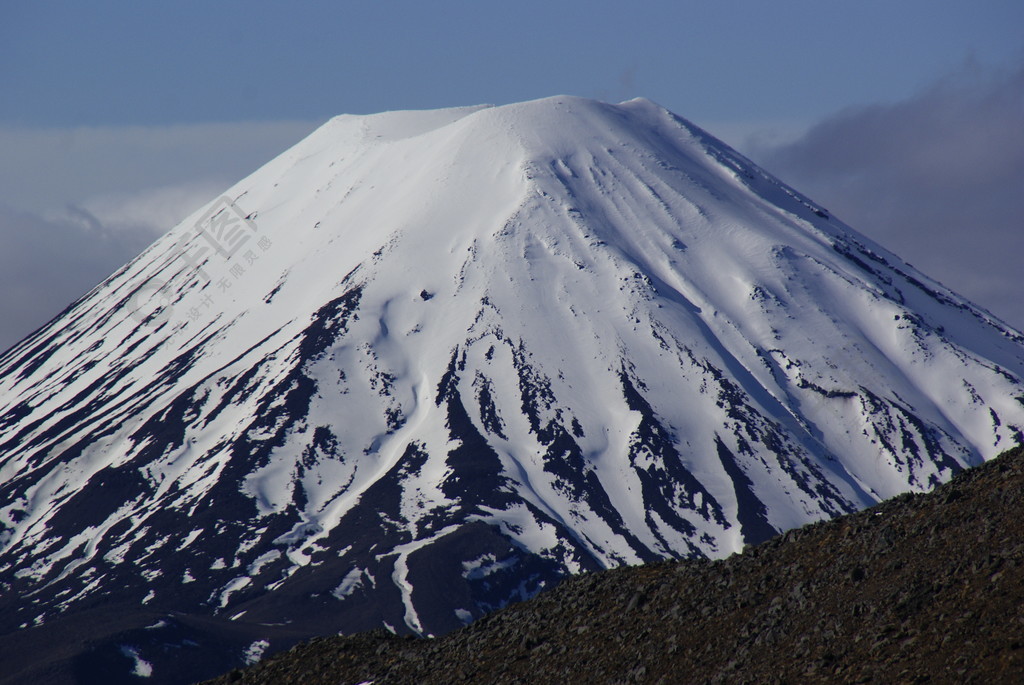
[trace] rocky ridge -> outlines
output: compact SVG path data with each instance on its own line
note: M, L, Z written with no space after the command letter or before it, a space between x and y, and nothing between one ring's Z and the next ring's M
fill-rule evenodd
M1024 448L1017 447L991 462L962 473L930 494L902 494L869 510L797 529L720 561L688 560L617 569L575 577L534 599L499 611L441 639L416 639L379 632L315 639L246 670L231 671L208 685L290 683L533 683L555 682L650 683L817 683L1019 682L1024 675L1024 529L1019 512L1024 501Z

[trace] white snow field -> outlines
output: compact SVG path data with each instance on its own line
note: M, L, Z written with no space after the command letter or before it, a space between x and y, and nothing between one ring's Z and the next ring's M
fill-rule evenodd
M579 571L680 556L722 557L780 531L857 509L905 491L923 491L1017 443L1024 425L1024 337L858 233L706 133L643 98L615 105L564 96L511 105L338 117L203 207L46 326L0 357L0 573L6 631L108 601L331 631L387 627L436 635Z

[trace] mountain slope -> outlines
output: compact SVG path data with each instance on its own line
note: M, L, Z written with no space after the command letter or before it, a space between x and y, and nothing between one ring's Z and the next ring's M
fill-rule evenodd
M756 682L761 683L1017 683L1024 674L1024 528L1017 513L1024 502L1024 449L1018 447L993 462L963 473L931 494L900 496L864 512L797 530L727 559L713 562L689 560L587 574L437 640L401 639L385 633L319 638L249 669L226 674L212 683L340 685L372 681L376 685L443 683L613 682L678 683Z
M1024 337L850 229L697 128L643 99L614 105L563 96L509 106L338 117L200 210L0 361L0 633L119 601L163 613L209 614L253 627L279 623L305 634L387 628L438 635L578 572L678 557L720 557L795 526L856 510L903 491L924 491L1019 440L1024 422Z

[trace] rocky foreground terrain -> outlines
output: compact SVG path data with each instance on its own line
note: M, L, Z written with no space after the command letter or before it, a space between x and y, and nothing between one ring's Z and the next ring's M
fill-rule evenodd
M859 513L792 531L723 561L674 561L577 576L532 600L506 608L440 639L419 639L380 632L312 640L245 670L232 671L209 683L275 684L533 683L599 682L604 683L809 683L1024 682L1024 448L1018 447L925 495L903 495Z

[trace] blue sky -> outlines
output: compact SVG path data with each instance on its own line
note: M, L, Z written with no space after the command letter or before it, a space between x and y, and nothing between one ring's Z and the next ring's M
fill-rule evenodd
M332 114L509 102L565 93L616 101L642 95L711 130L929 273L1024 328L1024 308L1011 286L1008 242L1022 241L1018 217L1024 165L1024 4L1018 0L703 1L699 2L291 2L6 2L0 12L0 260L0 350L38 326L190 211L292 144ZM940 159L957 173L946 174L914 160ZM916 212L921 203L936 204L931 212Z
M984 63L1001 63L1021 55L1024 6L1019 0L942 1L728 0L689 2L533 2L293 2L239 1L151 3L133 1L62 2L7 3L0 26L0 57L5 94L0 103L0 122L50 126L157 124L320 119L336 114L485 102L500 104L561 93L613 98L642 94L696 121L813 120L848 105L897 99L954 69L970 56Z

